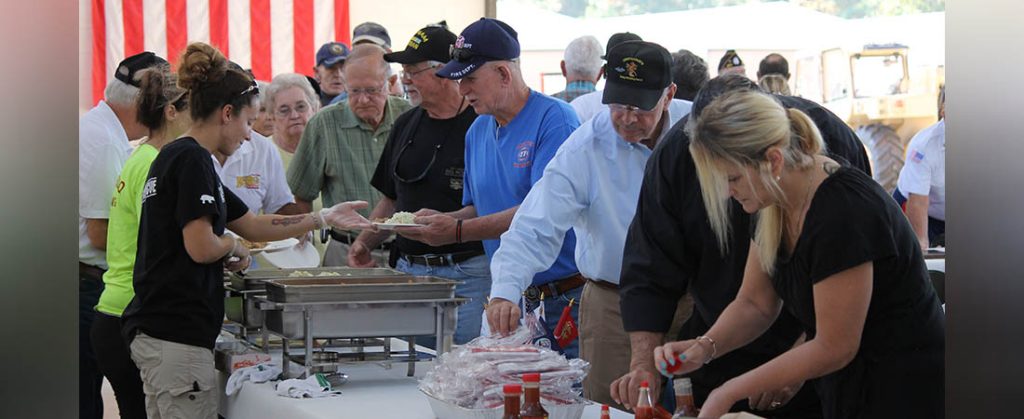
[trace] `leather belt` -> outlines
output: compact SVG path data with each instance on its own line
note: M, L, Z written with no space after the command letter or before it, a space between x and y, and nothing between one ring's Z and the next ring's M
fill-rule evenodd
M463 262L474 257L480 256L486 254L482 251L473 251L457 252L448 254L426 255L401 255L400 257L410 263L429 266L449 266Z
M102 281L102 277L105 272L105 270L96 266L87 264L79 261L79 269L80 277L86 275L90 277L85 279L94 279Z
M355 238L346 232L340 232L330 229L326 231L328 231L331 239L346 244L351 245ZM390 250L392 242L388 241L383 243L374 249Z
M532 286L528 287L524 293L524 297L529 301L537 302L542 294L544 299L557 297L579 287L583 286L587 281L581 274L577 273L571 276L544 284Z

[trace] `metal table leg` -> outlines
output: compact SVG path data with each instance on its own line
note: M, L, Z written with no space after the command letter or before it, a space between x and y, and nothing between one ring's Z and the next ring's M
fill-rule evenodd
M305 353L304 364L305 374L303 378L310 376L311 364L313 349L313 337L311 331L311 314L308 308L303 310L303 327L305 343Z

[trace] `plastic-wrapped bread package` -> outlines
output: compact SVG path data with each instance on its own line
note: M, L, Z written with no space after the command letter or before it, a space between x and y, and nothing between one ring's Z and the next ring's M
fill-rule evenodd
M542 402L546 404L563 405L581 405L587 402L581 395L581 385L589 370L589 363L580 359L567 360L564 356L550 349L532 345L533 339L541 333L535 317L528 315L524 325L508 336L482 336L441 356L432 370L428 372L420 382L420 389L433 398L468 409L495 409L502 406L504 400L502 388L506 384L518 384L522 382L522 375L526 373L540 373Z

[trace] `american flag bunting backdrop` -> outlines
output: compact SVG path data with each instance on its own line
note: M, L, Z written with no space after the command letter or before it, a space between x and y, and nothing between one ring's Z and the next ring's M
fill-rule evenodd
M209 43L244 68L252 68L257 79L269 81L273 75L290 72L312 75L316 48L329 41L350 42L349 17L349 0L91 0L92 32L92 96L94 104L103 98L103 92L118 63L125 57L147 50L167 59L174 65L187 43L198 41Z

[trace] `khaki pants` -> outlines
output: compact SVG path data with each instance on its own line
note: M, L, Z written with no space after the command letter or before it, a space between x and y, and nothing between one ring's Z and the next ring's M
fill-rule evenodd
M590 370L583 384L584 397L594 401L624 410L622 406L615 403L610 394L611 383L629 372L631 357L631 345L629 336L623 327L618 290L595 285L593 281L588 281L584 287L579 309L580 331L580 357L590 363ZM665 336L669 338L677 336L681 326L689 317L693 309L692 299L687 294L680 300L670 330Z
M348 266L347 261L348 253L351 245L332 239L329 240L327 248L323 254L323 267L343 267ZM381 250L379 247L371 250L371 256L379 267L389 267L388 262L390 251Z
M139 333L130 343L131 357L140 370L145 398L145 405L148 419L216 419L218 407L217 381L213 353L210 349L161 340Z

